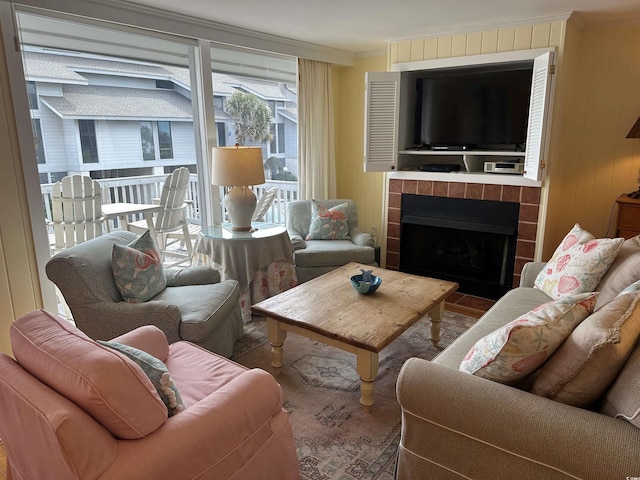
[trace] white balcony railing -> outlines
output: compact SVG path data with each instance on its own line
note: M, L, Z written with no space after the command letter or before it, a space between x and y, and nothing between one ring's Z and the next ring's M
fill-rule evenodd
M140 203L153 203L154 199L160 198L161 191L166 175L148 175L140 176L96 180L102 185L102 197L103 203L117 203L121 202ZM266 220L273 223L286 225L286 212L288 203L298 199L298 187L297 182L281 181L273 181L269 180L265 184L254 187L254 191L258 199L268 189L278 186L279 192L266 215ZM189 204L187 215L189 222L195 224L201 224L197 179L197 175L192 174L188 196ZM45 211L45 216L48 221L52 220L51 209L51 193L53 184L41 184L41 189ZM109 227L118 228L117 220ZM141 215L132 219L133 220L142 220ZM222 207L224 212L224 200L222 200Z

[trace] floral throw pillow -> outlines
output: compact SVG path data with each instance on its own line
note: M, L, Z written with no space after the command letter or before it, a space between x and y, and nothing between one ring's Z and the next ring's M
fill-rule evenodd
M149 379L167 408L169 417L185 409L184 404L177 388L164 362L144 351L118 342L108 342L97 340L102 345L111 348L125 355L138 365Z
M349 239L348 210L348 203L340 204L329 209L320 203L312 199L312 221L309 228L309 232L305 240L324 240Z
M147 301L162 291L166 286L166 281L163 271L161 257L148 230L128 245L114 245L112 251L112 269L115 283L123 299L130 303L139 303Z
M624 238L606 238L596 239L577 223L571 231L567 234L543 269L539 273L534 283L534 287L543 291L552 298L556 299L563 295L590 292L594 290L615 259L624 241Z
M460 366L461 371L502 383L514 383L538 369L566 339L577 325L594 311L597 291L574 295L567 295L539 306L479 340L466 355Z

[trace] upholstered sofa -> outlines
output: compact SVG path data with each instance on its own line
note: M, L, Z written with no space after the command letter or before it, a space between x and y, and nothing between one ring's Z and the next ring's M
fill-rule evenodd
M357 208L354 200L344 199L333 199L331 200L300 200L289 203L287 209L287 230L294 249L294 260L298 282L302 283L324 274L348 263L355 262L367 265L377 266L375 258L374 240L370 234L359 230ZM314 210L314 205L320 205L331 213L335 212L346 217L344 221L346 228L343 235L336 235L331 239L316 239L321 236L328 237L333 235L314 235L312 223L318 220L318 216ZM342 204L346 206L341 209Z
M186 340L226 357L232 356L234 342L244 335L239 299L240 294L238 283L234 280L221 281L219 272L209 267L197 267L164 269L163 274L166 278L166 287L147 301L136 303L125 302L116 283L112 268L112 252L114 245L128 245L139 237L128 231L114 231L62 251L51 258L46 265L46 273L49 279L57 285L70 309L76 325L93 339L109 339L125 333L137 327L151 324L161 329L171 343L181 340Z
M602 480L640 477L640 347L637 342L640 320L640 294L627 287L640 279L640 236L623 242L615 260L595 289L599 294L594 312L575 328L557 350L532 374L513 384L499 382L459 370L482 340L513 320L552 300L543 290L533 287L546 262L529 262L522 271L520 286L508 292L467 331L431 361L411 357L402 367L397 384L397 397L402 409L402 431L396 474L398 480L482 479L501 480L579 479ZM600 325L614 322L607 335L601 338L587 328L577 330L590 319ZM563 355L590 341L594 343L583 358L576 354L567 358ZM567 377L560 380L551 374L565 367ZM596 398L583 406L573 397ZM544 390L544 385L550 375L554 388Z
M292 431L287 412L283 408L282 389L270 374L259 369L249 369L188 342L180 341L169 345L164 334L155 326L143 326L104 344L92 340L68 321L44 311L34 311L16 320L9 331L15 359L0 353L0 433L7 455L7 478L17 480L53 479L58 480L124 480L193 479L226 480L299 479L299 469Z

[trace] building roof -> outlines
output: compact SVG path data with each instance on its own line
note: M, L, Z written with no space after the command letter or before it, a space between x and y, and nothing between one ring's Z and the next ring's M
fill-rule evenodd
M174 91L101 86L63 85L62 90L64 96L41 96L40 99L52 110L62 118L119 119L117 120L130 119L184 121L192 119L192 109L191 100Z

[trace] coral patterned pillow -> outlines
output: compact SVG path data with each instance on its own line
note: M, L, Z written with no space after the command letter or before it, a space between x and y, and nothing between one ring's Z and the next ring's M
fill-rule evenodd
M340 204L329 209L312 199L312 220L306 240L324 240L349 239L348 210L349 205L346 203Z
M471 349L462 361L459 369L464 372L503 383L514 383L538 369L567 338L575 327L594 311L597 291L574 295L567 295L539 306L479 340Z
M112 252L112 269L115 283L124 300L130 303L140 303L149 300L166 288L166 279L164 275L161 258L148 229L145 233L128 245L120 245L114 244Z
M589 233L576 224L559 245L551 258L538 275L533 286L543 291L552 298L556 299L563 295L590 292L594 290L615 259L624 241L624 238L606 238L596 239Z

